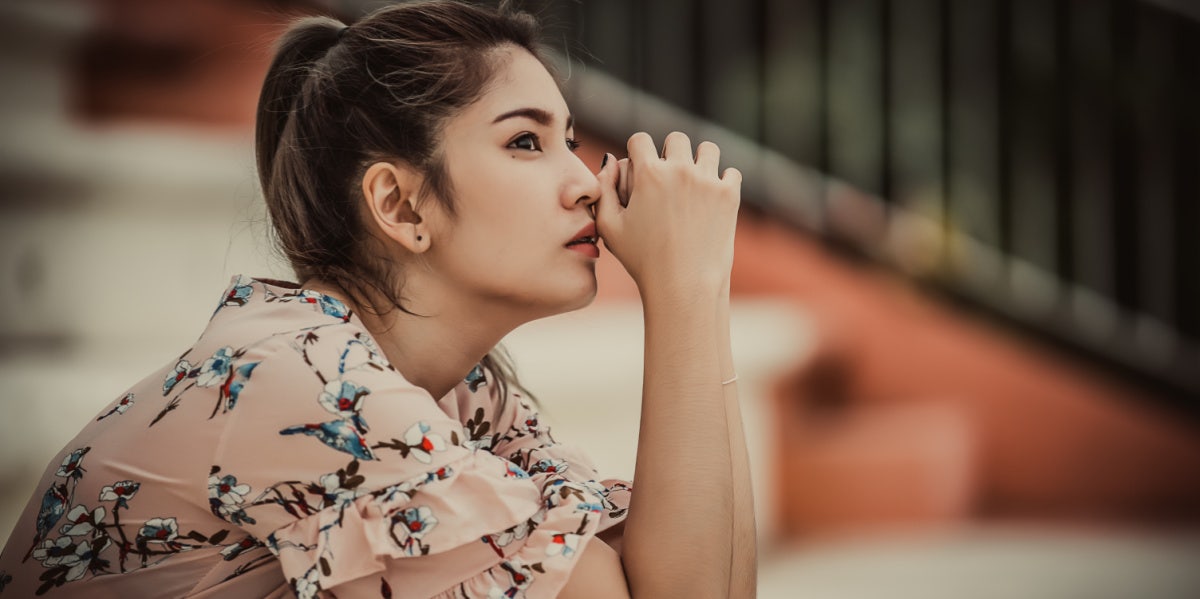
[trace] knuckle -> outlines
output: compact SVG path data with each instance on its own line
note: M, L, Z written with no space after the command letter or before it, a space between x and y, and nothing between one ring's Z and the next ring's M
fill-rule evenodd
M672 161L665 161L661 166L664 170L681 181L688 180L694 178L690 164Z
M690 138L684 133L680 131L672 131L666 136L666 140L670 140L674 139L683 142L690 142Z

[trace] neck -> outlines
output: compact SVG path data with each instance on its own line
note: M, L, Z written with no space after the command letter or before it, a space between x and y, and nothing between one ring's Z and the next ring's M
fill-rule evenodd
M465 378L472 368L510 332L520 324L509 319L487 317L485 311L453 301L415 301L404 306L421 317L394 309L386 300L371 297L372 305L385 307L376 314L335 286L314 280L305 282L303 286L338 298L352 308L392 365L410 382L426 390L435 400L443 397Z

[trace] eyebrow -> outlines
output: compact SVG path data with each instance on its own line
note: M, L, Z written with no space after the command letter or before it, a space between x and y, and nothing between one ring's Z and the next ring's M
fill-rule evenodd
M554 119L552 113L544 109L532 107L521 108L504 113L494 119L493 124L512 118L528 118L538 123L543 126L550 126ZM566 130L573 128L574 120L573 115L568 115L566 123Z

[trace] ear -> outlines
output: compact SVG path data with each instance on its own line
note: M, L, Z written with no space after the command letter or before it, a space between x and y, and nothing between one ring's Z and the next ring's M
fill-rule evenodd
M362 182L362 191L372 218L385 235L413 253L422 253L430 247L430 236L423 218L414 209L421 187L422 177L416 170L401 164L378 162L371 165L364 174Z

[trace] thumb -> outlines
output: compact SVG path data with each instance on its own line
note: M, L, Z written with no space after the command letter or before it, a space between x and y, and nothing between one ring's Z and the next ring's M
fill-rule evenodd
M624 209L620 205L617 187L619 171L616 158L610 154L605 154L605 164L596 176L600 184L601 194L595 205L597 229L601 237L605 237L608 232L614 230L619 224L620 212Z

